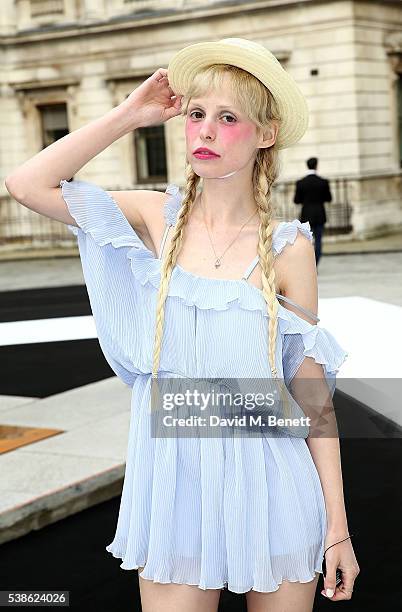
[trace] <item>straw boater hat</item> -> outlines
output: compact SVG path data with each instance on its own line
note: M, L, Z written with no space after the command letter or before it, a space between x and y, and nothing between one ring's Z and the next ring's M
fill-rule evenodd
M182 49L175 54L169 63L168 70L168 82L176 95L185 95L189 86L200 69L213 64L230 64L242 68L255 76L270 90L276 101L282 121L278 133L276 142L277 148L281 149L291 146L300 140L308 128L308 108L306 100L293 78L281 65L274 55L262 45L253 41L239 38L228 38L213 42L205 42L193 44Z

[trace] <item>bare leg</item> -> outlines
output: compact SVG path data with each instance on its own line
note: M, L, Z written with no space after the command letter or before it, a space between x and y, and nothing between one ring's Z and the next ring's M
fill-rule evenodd
M319 576L317 572L315 578L311 581L306 583L283 581L278 590L271 593L262 593L252 590L246 593L247 607L247 612L312 612L314 600Z
M142 578L140 572L144 569L141 566L138 570L142 612L217 612L218 608L221 589L209 589L205 590L193 585L180 584L170 583L166 584L156 583L150 580Z

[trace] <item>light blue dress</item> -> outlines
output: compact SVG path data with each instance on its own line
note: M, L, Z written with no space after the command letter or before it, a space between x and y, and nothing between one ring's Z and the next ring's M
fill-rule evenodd
M105 549L123 561L120 567L126 570L144 567L141 577L161 583L184 583L204 589L227 589L242 594L252 589L262 592L276 591L283 580L309 582L321 571L326 531L326 511L320 479L304 436L259 437L151 438L149 406L155 327L156 300L160 277L161 261L146 247L113 199L97 185L84 181L60 181L64 200L79 227L67 226L77 237L82 266L101 349L114 372L132 389L131 413L124 483L115 537ZM268 355L268 314L262 292L246 280L258 260L257 256L240 280L220 280L197 276L176 265L173 271L165 307L164 331L159 376L267 378L271 376ZM279 303L277 354L278 375L289 383L305 357L309 356L322 365L327 379L334 383L338 369L348 355L326 329L310 323ZM276 257L287 243L293 243L299 230L312 241L310 225L296 220L278 224L273 236L273 250ZM170 184L165 191L171 195L165 206L166 231L175 221L183 197L177 185Z

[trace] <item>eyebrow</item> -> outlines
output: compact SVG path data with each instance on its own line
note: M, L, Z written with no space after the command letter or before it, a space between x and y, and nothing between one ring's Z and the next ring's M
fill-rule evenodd
M230 105L219 105L215 108L222 109L226 109L233 108L233 109L235 108ZM193 100L190 104L190 105L194 104L196 106L201 106L199 107L203 108L201 104L197 102L193 102Z

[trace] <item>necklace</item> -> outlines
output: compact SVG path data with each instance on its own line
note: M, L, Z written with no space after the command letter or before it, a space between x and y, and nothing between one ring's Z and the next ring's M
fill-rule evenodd
M203 217L204 223L206 227L211 245L215 255L216 259L214 263L216 269L221 265L222 259L224 255L226 252L235 241L244 227L255 215L258 211L256 210L247 221L243 224L238 233L222 254L220 257L217 256L210 234L208 227L205 220L205 215L203 206L201 206L203 213ZM202 201L202 195L201 193L200 202L201 203Z

